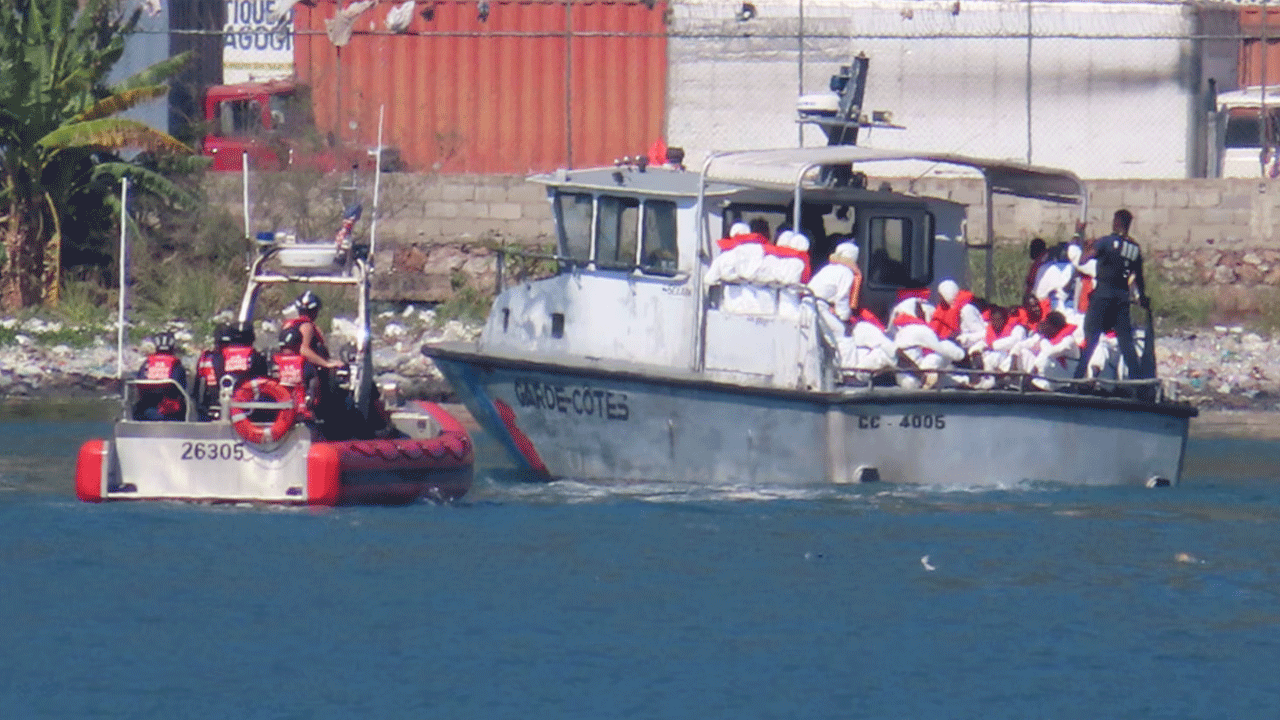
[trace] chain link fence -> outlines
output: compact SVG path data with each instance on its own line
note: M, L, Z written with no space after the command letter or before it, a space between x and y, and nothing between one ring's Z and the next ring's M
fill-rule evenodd
M652 60L666 65L665 142L685 148L690 166L713 150L823 144L822 132L796 124L795 105L798 95L827 91L830 76L861 52L872 59L864 109L887 110L903 129L865 130L859 142L876 147L939 150L1069 167L1088 178L1179 178L1212 175L1211 87L1220 92L1237 88L1245 78L1266 78L1267 48L1280 47L1280 12L1273 18L1262 2L1019 0L698 0L670 3L636 0L612 4L662 13L666 57ZM548 33L499 28L498 21L529 3L480 0L415 4L421 18L440 18L446 7L474 14L474 29L441 30L417 20L403 33L428 38L546 39ZM570 43L656 35L648 31L586 29L575 25L574 14L598 3L549 0L565 8L564 38ZM205 14L172 31L206 57L223 31L207 27L215 19ZM571 52L566 85L600 71L598 55ZM394 34L373 21L355 23L354 38ZM423 71L437 74L461 71L446 62ZM209 60L204 56L201 73L207 83ZM198 121L198 107L181 111ZM189 89L178 95L195 99L199 92ZM1280 80L1280 61L1269 74Z

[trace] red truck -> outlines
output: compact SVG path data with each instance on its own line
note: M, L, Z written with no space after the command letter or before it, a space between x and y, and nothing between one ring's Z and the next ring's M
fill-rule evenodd
M372 162L372 151L343 145L335 141L331 133L323 135L316 129L309 90L289 79L209 87L204 98L204 115L207 131L202 143L202 154L213 159L211 168L216 171L242 170L243 154L248 153L251 169L280 170L297 167L324 171L345 170ZM383 171L402 170L397 150L382 148Z

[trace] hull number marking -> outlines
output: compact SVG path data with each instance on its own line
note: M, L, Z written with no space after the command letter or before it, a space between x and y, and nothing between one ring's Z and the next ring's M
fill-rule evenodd
M521 406L555 411L566 415L571 414L610 420L629 421L629 408L626 394L587 386L564 386L528 380L514 380L513 387L517 402Z
M858 415L858 428L862 430L875 430L884 427L895 427L907 429L941 430L946 427L946 418L944 414L909 414L898 417L885 417L877 415Z
M215 460L245 460L249 457L243 442L223 441L195 442L182 442L182 451L180 459L190 461Z

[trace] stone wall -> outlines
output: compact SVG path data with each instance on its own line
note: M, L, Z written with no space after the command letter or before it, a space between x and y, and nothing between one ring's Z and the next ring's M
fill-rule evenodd
M1280 182L1225 179L1217 180L1102 180L1089 182L1088 231L1091 236L1108 233L1113 211L1126 207L1136 215L1132 235L1142 243L1150 262L1175 283L1201 287L1211 294L1219 310L1251 312L1280 282ZM377 267L381 269L374 290L379 299L444 301L464 282L484 291L494 287L495 247L504 243L527 246L552 243L554 227L543 187L516 176L450 176L396 173L383 175L381 191L383 214L378 223ZM291 182L289 177L262 175L251 189L255 230L311 226L319 237L335 226L339 208L337 183L322 180ZM1036 234L1052 241L1071 236L1077 211L1075 207L996 197L995 224L1001 243L1023 245ZM872 178L871 187L887 181L894 190L948 198L968 205L968 236L977 242L985 229L982 183L976 179L931 177L922 179ZM239 215L241 193L239 176L217 173L207 183L211 199ZM371 186L359 193L370 198Z

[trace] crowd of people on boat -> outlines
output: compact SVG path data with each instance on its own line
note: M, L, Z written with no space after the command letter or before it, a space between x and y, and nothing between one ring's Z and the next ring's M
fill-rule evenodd
M734 223L703 279L709 284L721 286L720 309L725 312L795 314L808 294L814 298L824 343L837 359L845 381L861 383L889 380L903 387L950 386L988 389L1029 379L1033 387L1049 390L1074 386L1074 380L1152 377L1155 369L1143 366L1135 349L1129 306L1133 295L1149 311L1140 247L1129 235L1133 215L1124 209L1114 213L1111 235L1085 242L1081 223L1073 240L1050 247L1038 237L1029 244L1030 260L1021 305L1006 308L978 297L951 279L942 280L932 292L928 287L900 289L886 316L875 313L862 303L863 277L858 261L860 249L853 237L837 244L824 265L811 274L807 251L810 243L803 235L784 229L770 242L767 223Z
M285 320L270 358L255 348L256 335L251 321L220 325L214 332L213 347L200 353L191 383L171 333L161 333L152 339L153 349L136 373L136 400L132 408L135 421L179 421L187 419L189 398L197 421L218 421L233 390L256 378L268 378L286 390L297 419L328 438L338 434L356 434L352 428L350 395L339 387L347 364L333 357L316 322L322 307L322 300L308 289L283 310Z

